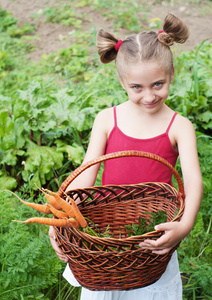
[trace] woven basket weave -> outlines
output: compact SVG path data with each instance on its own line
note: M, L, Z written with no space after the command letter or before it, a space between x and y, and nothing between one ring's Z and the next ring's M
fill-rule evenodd
M151 251L140 248L138 244L147 238L156 239L160 237L163 233L154 231L138 236L128 237L125 227L125 224L138 223L138 217L148 218L146 212L151 212L166 211L167 215L167 221L180 221L184 210L184 190L182 181L179 175L173 166L161 157L147 152L131 151L123 151L105 155L98 158L81 166L68 176L59 189L58 194L63 197L63 192L72 181L82 172L93 165L104 161L110 159L122 157L143 157L158 161L167 166L175 177L178 184L179 192L173 187L166 183L159 183L153 182L122 186L118 185L103 186L72 190L68 194L73 198L82 200L78 206L84 217L89 218L88 224L91 228L95 223L95 226L100 232L104 232L110 223L110 232L113 238L92 236L72 227L68 228L62 228L54 227L56 239L59 246L69 259L69 265L75 277L82 286L92 290L128 290L143 287L151 284L158 280L164 272L170 259L172 254L179 245L174 248L168 253L164 255L153 254Z

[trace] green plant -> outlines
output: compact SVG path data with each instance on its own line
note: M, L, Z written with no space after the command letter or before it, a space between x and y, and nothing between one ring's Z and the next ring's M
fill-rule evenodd
M201 207L193 229L189 235L181 244L178 250L180 269L183 273L184 291L184 299L210 299L212 292L212 278L210 275L212 271L212 217L211 219L212 211L212 197L211 193L212 187L212 178L211 174L212 162L211 156L212 146L210 137L199 133L197 137L198 152L203 179L204 190Z
M93 62L89 55L89 48L88 50L89 45L86 39L89 36L84 34L85 41L79 40L75 43L74 43L67 49L61 49L58 53L54 53L48 56L45 56L45 60L43 60L43 66L45 69L45 65L51 73L57 73L64 76L70 80L75 81L82 81L85 77L88 70L91 66Z
M163 223L167 221L167 213L164 211L159 211L154 213L152 212L145 212L146 218L144 218L140 216L138 220L138 222L136 225L135 223L126 225L125 226L128 236L131 236L142 235L148 232L154 231L155 230L154 227L158 224Z
M13 26L9 27L8 32L11 37L20 37L27 34L31 35L32 34L35 32L35 25L33 24L29 24L25 23L22 27Z
M58 274L60 274L62 270L62 264L55 255L53 249L51 248L47 232L48 228L40 226L25 226L12 222L13 219L18 218L23 219L31 215L31 211L26 207L21 206L17 200L7 192L0 192L0 209L1 221L0 242L1 246L0 257L0 267L1 271L0 282L0 297L2 300L17 299L25 298L23 299L47 299L41 291L47 289L58 281ZM25 194L20 197L26 197L26 194Z
M147 9L143 6L140 7L138 3L136 2L132 3L130 6L130 7L124 2L121 3L121 9L117 10L117 7L113 5L111 9L110 7L109 13L108 11L102 13L106 20L113 20L115 30L122 28L126 28L131 31L134 32L140 32L142 28L142 27L138 13L140 11L144 11Z
M0 31L3 32L7 30L9 28L14 25L17 25L17 21L14 17L13 18L11 13L5 10L2 10L0 6Z
M121 28L127 28L132 31L139 32L141 31L141 26L140 21L138 16L135 12L135 8L132 7L132 8L117 12L117 11L115 8L113 13L116 20L114 24L114 28L116 29Z
M74 10L72 6L67 4L55 4L57 5L50 6L46 6L43 10L38 12L37 14L33 14L33 17L39 17L43 15L44 15L46 23L47 22L56 23L60 23L67 26L69 25L73 25L77 28L81 28L81 26L82 22L85 17L85 15L84 14L79 17L77 14L76 10Z
M210 131L212 127L212 91L211 87L212 87L211 81L212 67L211 59L212 55L212 49L211 45L208 41L204 41L198 46L189 52L182 52L180 56L175 58L175 79L173 84L171 87L171 91L170 96L167 102L173 109L183 113L183 115L191 120L194 125L196 130L202 132L206 133Z
M149 27L152 28L160 29L161 27L161 19L159 18L154 18L150 20L149 21Z

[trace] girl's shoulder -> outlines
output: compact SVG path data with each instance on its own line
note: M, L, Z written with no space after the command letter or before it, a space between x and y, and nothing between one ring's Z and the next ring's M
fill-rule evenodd
M96 120L100 122L104 122L106 126L112 122L114 118L114 112L113 107L108 108L104 109L97 114L96 119Z
M191 121L187 118L179 114L177 114L175 124L176 129L180 130L178 131L187 130L193 130L194 128L194 127Z
M109 107L111 108L107 108L99 112L96 117L94 122L94 126L98 126L101 130L107 134L111 131L114 125L114 112L113 107Z
M106 108L100 111L97 115L98 118L105 118L112 117L113 113L113 111L114 107L108 107L110 108Z
M189 146L189 144L193 144L194 141L195 143L196 137L195 130L193 125L191 121L179 114L177 114L171 127L169 131L169 137L172 144L175 150L176 151L182 153L181 149L185 149L183 148Z
M193 136L194 138L195 134L195 130L193 125L191 121L185 117L179 114L177 114L177 115L174 122L173 123L170 130L173 135L174 133L175 139L179 141L179 139L184 139L184 142L186 142L185 140L189 137Z

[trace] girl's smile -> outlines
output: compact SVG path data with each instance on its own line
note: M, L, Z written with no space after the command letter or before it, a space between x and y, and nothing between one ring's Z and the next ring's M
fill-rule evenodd
M143 105L147 108L151 108L155 107L158 103L160 101L154 101L156 102L147 103L143 103Z
M138 105L147 112L156 112L163 104L166 100L169 94L169 84L173 81L174 75L174 69L172 74L167 73L165 69L160 66L157 62L139 62L139 63L128 68L126 72L120 80L123 87L126 91L129 97L129 100Z

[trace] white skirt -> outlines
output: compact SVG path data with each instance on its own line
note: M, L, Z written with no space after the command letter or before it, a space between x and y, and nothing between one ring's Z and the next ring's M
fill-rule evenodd
M179 265L176 250L173 254L171 259L167 266L166 270L163 274L158 281L146 287L136 289L127 291L91 291L87 289L82 287L81 300L129 300L133 299L140 300L138 299L153 300L182 300L182 283L180 274L179 269ZM76 286L81 286L78 282L74 277L70 269L68 263L64 271L63 276L71 285Z

